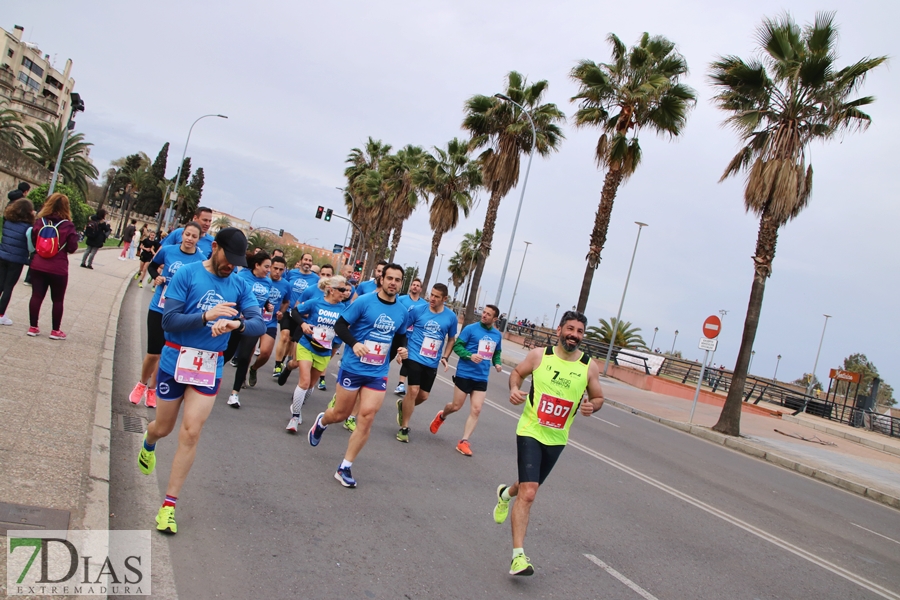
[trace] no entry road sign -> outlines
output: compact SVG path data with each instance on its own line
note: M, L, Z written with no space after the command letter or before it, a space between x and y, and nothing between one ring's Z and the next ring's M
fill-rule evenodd
M704 337L711 339L716 339L721 331L721 321L719 317L714 315L711 315L704 321L702 330Z

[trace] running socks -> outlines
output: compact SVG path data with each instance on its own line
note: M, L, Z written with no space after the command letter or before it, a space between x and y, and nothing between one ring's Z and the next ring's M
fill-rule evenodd
M149 452L154 452L155 450L155 442L154 444L150 444L147 442L146 437L143 441L143 448Z
M339 468L342 469L347 469L351 468L352 464L352 462L344 459L341 463Z
M167 495L166 496L163 505L163 507L170 506L174 508L176 506L177 498L178 497Z
M520 555L524 555L524 549L522 548L513 548L512 558L515 559L515 557Z
M306 399L308 391L297 386L294 390L293 395L293 400L291 408L292 414L296 416L300 414L301 409Z
M500 494L500 498L505 501L508 502L512 499L509 493L509 487L505 486L503 490Z

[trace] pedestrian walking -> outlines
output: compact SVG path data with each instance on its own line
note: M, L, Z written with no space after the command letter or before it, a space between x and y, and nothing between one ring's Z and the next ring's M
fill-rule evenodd
M60 193L54 193L44 203L37 215L31 232L32 242L36 250L31 263L32 283L32 295L29 308L30 316L30 327L26 335L34 337L40 334L38 325L41 305L49 288L51 293L52 305L52 328L49 338L56 340L65 340L67 335L60 330L68 278L68 254L72 254L78 250L78 234L71 220L71 211L68 197Z
M30 254L27 236L27 232L34 222L35 216L33 204L26 198L21 197L9 204L4 212L4 220L0 242L0 325L12 325L13 321L5 314L10 301L13 289L18 281L24 267L29 261Z
M140 268L134 279L139 280L139 287L143 288L144 278L146 276L149 264L160 248L160 244L155 238L155 231L149 230L146 237L142 238L140 242Z
M136 220L132 219L130 224L126 226L122 236L121 241L124 245L123 249L119 257L119 260L126 260L134 257L134 251L131 249L136 230Z
M105 243L111 232L111 226L105 221L106 213L105 209L99 209L95 214L91 216L87 225L84 231L84 239L86 244L86 248L82 258L80 266L84 268L93 269L92 264L97 252Z

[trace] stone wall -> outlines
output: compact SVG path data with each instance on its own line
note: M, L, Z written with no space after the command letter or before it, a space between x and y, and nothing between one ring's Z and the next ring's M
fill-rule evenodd
M7 193L16 187L20 182L25 181L29 183L34 187L49 182L52 176L52 172L46 169L20 151L0 140L0 210L5 209L7 202Z

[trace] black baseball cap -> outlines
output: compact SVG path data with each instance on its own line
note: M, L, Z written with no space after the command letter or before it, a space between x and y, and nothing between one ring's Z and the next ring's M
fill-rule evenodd
M218 247L224 251L227 261L235 266L247 267L246 254L248 245L246 237L242 231L233 227L229 227L219 230L215 237L215 241Z

